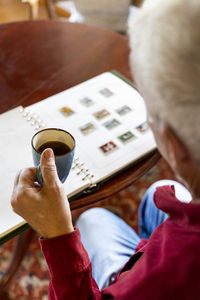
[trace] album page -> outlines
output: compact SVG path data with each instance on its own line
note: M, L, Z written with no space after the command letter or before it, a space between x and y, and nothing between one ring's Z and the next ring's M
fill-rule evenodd
M107 72L69 89L26 108L18 107L0 115L0 135L1 143L0 158L1 162L0 175L1 180L0 189L1 200L0 205L1 216L0 221L0 238L4 236L11 231L19 227L25 223L23 219L13 212L10 203L10 199L12 192L15 176L19 170L33 165L31 146L31 139L34 133L44 128L51 127L61 128L71 133L74 137L76 141L75 155L73 165L68 177L64 185L66 193L69 197L76 195L86 189L93 187L100 182L109 178L119 171L140 159L155 149L156 145L151 131L146 122L146 112L143 99L133 87L112 73Z
M70 197L83 189L84 185L80 185L81 181L93 186L106 179L143 157L155 149L156 145L151 131L146 122L146 111L144 102L137 90L115 75L110 72L106 72L85 82L28 107L27 109L34 112L37 116L45 122L45 126L50 127L58 127L70 132L74 137L76 141L75 160L69 177L64 184L66 192Z
M0 140L1 140L0 157L1 164L0 171L0 179L1 177L0 190L1 199L0 204L0 239L4 237L11 232L18 229L18 228L26 223L20 216L13 212L10 202L14 184L15 178L19 171L24 168L33 167L33 163L31 145L31 141L32 137L37 131L39 129L45 128L45 123L40 120L33 114L28 114L22 107L18 107L0 115ZM71 193L77 192L86 188L90 185L88 181L82 181L80 177L75 175L75 172L71 172L68 177L69 183L70 183L67 189L68 194Z
M21 169L26 167L33 166L31 154L31 148L30 143L31 137L34 131L30 126L26 126L26 123L19 113L19 108L16 108L0 115L0 138L1 142L0 157L1 164L0 171L0 176L1 180L0 187L0 196L1 194L0 209L1 214L0 217L0 238L8 231L13 228L18 224L23 224L23 219L13 212L11 207L10 200L14 184L14 181L17 174Z

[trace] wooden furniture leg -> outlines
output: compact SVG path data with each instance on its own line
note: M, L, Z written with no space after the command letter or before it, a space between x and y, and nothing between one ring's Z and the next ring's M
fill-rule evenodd
M40 0L22 0L22 2L29 5L29 20L33 20L37 19L38 15L39 1Z
M53 0L45 0L45 3L48 13L50 19L54 19L56 18L56 14L54 8Z
M7 269L0 279L0 296L4 294L5 293L5 289L7 285L12 278L14 274L15 274L29 247L32 240L36 233L33 229L30 228L18 235L16 239L14 248L12 256Z

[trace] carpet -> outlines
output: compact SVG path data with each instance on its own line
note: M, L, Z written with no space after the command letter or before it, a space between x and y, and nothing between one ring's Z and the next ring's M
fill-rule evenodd
M38 240L38 236L35 236L23 261L18 271L10 282L5 295L0 298L0 300L48 300L48 293L49 275L46 263L39 246ZM109 209L121 217L132 227L137 230L138 221L137 214L138 207L143 196L147 188L154 182L161 179L175 179L174 173L171 170L166 162L161 158L157 165L152 168L146 175L123 191L108 199L93 206L103 207ZM0 247L0 275L4 272L11 256L13 244L15 240L14 238ZM74 216L76 217L84 211L84 209L79 209L74 212Z

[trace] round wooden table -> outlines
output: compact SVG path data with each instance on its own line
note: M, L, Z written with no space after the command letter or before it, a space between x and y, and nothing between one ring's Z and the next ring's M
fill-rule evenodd
M129 54L128 38L108 30L82 24L70 23L63 21L55 21L44 20L40 21L28 21L4 24L0 25L0 87L0 114L19 105L27 106L69 88L97 75L106 71L116 70L132 81L128 60ZM91 204L109 197L130 185L143 175L156 164L160 157L160 153L156 152L154 154L109 181L92 194L81 197L71 202L71 209L79 208ZM14 252L13 257L7 270L1 279L0 288L1 292L17 269L27 249L33 235L33 230L30 229L18 235Z

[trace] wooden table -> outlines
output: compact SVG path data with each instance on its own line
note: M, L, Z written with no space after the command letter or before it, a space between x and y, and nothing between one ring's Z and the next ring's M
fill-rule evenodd
M27 106L80 83L105 71L116 70L132 81L128 62L129 50L127 38L114 32L81 24L73 24L62 21L30 21L11 23L0 25L0 103L0 114L19 105ZM109 197L130 185L147 172L150 168L154 166L160 157L159 153L157 151L148 158L104 184L99 190L89 195L84 196L71 202L71 209L79 208L91 204ZM34 233L34 230L29 229L18 235L13 256L7 271L2 278L0 284L0 294L8 282L17 269L28 247Z

